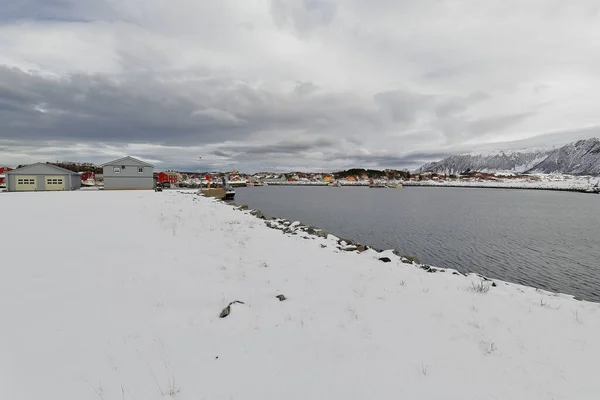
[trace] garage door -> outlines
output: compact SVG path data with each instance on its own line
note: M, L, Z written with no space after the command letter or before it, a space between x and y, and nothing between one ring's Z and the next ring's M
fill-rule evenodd
M65 190L65 184L66 184L65 180L66 180L64 176L46 176L44 177L45 185L45 190L52 191L56 191Z
M35 191L37 188L37 180L36 176L16 176L15 179L16 182L15 186L15 190L18 191Z

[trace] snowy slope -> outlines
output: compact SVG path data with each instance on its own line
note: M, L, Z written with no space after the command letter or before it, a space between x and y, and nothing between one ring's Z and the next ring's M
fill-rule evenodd
M586 140L582 140L568 144L550 153L547 158L531 168L528 172L547 173L559 173L577 175L600 175L600 140L595 138Z
M520 173L526 171L544 160L550 152L549 150L524 150L522 151L502 151L492 154L480 154L476 155L468 154L456 155L450 156L440 161L426 164L420 168L417 172L432 172L446 174L459 174L469 170L483 172L509 172Z
M337 251L334 239L282 234L250 215L205 198L180 193L79 191L52 193L1 193L0 206L5 211L0 236L2 251L0 295L0 399L21 400L46 399L76 400L241 399L594 399L600 391L595 365L600 351L600 305L498 281L486 294L472 290L472 283L479 285L479 277L454 275L450 270L433 274L403 263L390 253ZM235 299L246 304L233 304L228 318L219 318L220 311ZM274 298L281 293L289 299L281 302ZM388 255L390 263L377 260Z
M579 175L600 175L600 140L592 137L592 139L576 141L559 148L537 148L507 151L501 151L485 154L464 154L450 156L440 161L426 164L419 169L417 173L430 172L449 174L457 174L469 170L483 172L500 172L562 174Z

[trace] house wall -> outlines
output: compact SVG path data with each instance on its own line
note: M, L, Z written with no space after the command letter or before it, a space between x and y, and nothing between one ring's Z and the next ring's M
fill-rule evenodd
M111 177L144 178L153 178L154 168L146 166L136 165L124 165L126 169L122 169L123 164L113 164L109 165L105 165L103 168L103 173L104 179ZM121 168L120 173L115 173L114 170L115 167ZM143 173L139 173L137 168L143 168Z
M18 176L29 175L36 177L36 191L45 191L45 181L47 176L59 176L63 178L65 182L65 190L75 190L81 188L81 181L79 175L72 175L62 174L54 172L54 173L41 174L31 173L12 173L6 176L6 182L7 190L11 192L15 191L16 183Z
M154 189L154 168L135 164L129 160L125 160L118 163L113 163L103 166L103 170L104 190L126 190L130 189L134 190L141 189ZM120 172L115 174L115 167L120 168ZM142 168L143 172L138 172L138 168Z
M73 190L80 189L81 187L81 175L71 175L70 178L70 188L67 189Z
M154 189L154 179L152 175L148 177L137 177L115 176L109 176L105 175L104 180L104 190L125 190L132 189L130 190L145 189Z

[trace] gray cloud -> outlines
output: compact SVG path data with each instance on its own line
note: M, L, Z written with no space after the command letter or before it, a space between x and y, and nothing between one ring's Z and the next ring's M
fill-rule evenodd
M600 85L596 72L600 65L593 38L598 7L592 0L584 0L576 7L564 2L506 0L441 2L434 0L411 1L374 0L370 2L322 0L272 0L265 3L185 0L129 2L89 0L25 0L9 3L0 9L0 149L0 164L59 158L102 161L125 153L144 157L163 167L262 169L335 169L359 165L399 168L430 160L431 155L529 143L565 142L598 134L592 128L600 125L594 105Z
M245 155L256 155L279 154L297 155L303 152L326 147L331 147L336 144L336 140L324 138L319 138L319 139L308 141L285 141L262 146L236 146L230 147L230 150L241 153Z
M0 21L7 21L24 19L28 19L52 21L57 20L61 21L80 22L91 21L98 18L107 19L112 19L116 17L114 10L105 1L89 0L20 0L12 2L5 2L0 10Z

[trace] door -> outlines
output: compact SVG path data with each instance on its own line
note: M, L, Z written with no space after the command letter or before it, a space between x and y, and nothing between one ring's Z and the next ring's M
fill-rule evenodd
M44 177L45 183L45 190L50 191L60 191L65 190L66 184L66 177L64 176L46 176Z
M33 176L17 175L15 178L15 191L35 191L37 188L37 177Z

